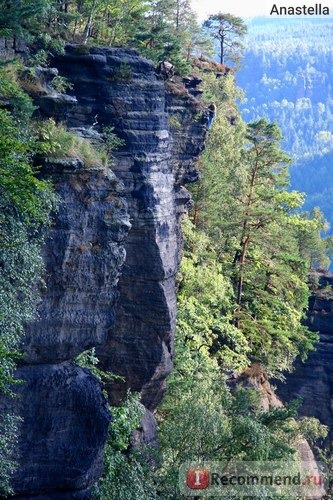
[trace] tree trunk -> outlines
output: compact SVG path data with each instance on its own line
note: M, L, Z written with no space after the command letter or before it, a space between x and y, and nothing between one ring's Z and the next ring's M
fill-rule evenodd
M72 40L75 41L77 27L78 23L78 19L76 19L74 25L72 36Z
M225 59L224 52L224 36L221 36L220 43L220 63L223 64L224 64L224 57Z
M176 9L176 29L178 32L179 27L180 11L180 0L177 0Z
M193 223L197 228L199 215L199 210L198 205L195 205L193 219Z
M239 260L240 266L239 277L238 281L237 290L237 304L240 308L242 301L243 286L244 280L244 265L247 251L250 240L250 236L248 235L245 239L242 246L242 251L240 261Z
M85 29L83 39L83 44L87 44L92 25L93 18L97 3L97 0L94 0L92 7L90 11L89 15Z
M239 309L243 301L242 300L244 277L244 268L247 252L251 237L249 233L250 229L248 226L249 222L249 210L253 203L253 200L257 176L258 170L258 164L256 163L251 175L250 187L247 199L246 210L244 216L243 226L241 238L240 243L240 247L241 251L237 250L233 262L236 267L238 261L240 266L238 279L237 284L237 303Z

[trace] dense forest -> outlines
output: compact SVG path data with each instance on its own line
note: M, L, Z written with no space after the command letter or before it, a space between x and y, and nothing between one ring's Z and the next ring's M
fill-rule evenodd
M333 222L333 215L330 201L331 197L333 136L333 96L332 92L333 78L332 68L333 52L330 41L332 37L332 24L324 19L270 19L258 18L249 22L248 38L242 67L237 76L238 83L245 90L245 100L241 103L242 115L246 121L264 116L271 120L276 120L283 133L283 147L293 157L294 165L291 169L292 188L303 191L307 194L304 207L308 209L318 207L323 211L331 226ZM282 38L280 32L284 29Z
M40 282L43 265L40 254L44 231L58 202L51 185L37 178L39 160L49 155L63 157L75 154L88 163L92 159L108 166L108 156L123 144L111 131L99 147L65 129L64 125L51 120L41 122L31 97L37 84L36 67L51 64L54 56L64 52L65 42L75 42L83 55L87 45L125 46L137 49L157 64L168 58L175 67L175 81L181 82L183 74L190 73L202 80L204 104L216 103L217 112L207 138L206 149L199 162L202 178L192 189L194 206L183 221L184 253L178 280L178 309L175 368L168 381L167 394L155 415L158 425L159 447L133 446L132 433L138 426L144 411L138 394L130 393L119 407L108 407L113 417L105 450L104 475L94 488L93 497L101 500L180 499L178 471L183 462L247 460L298 460L297 442L301 433L312 442L326 436L327 429L312 418L297 420L297 404L263 410L258 392L241 384L233 391L226 380L231 372L247 374L255 373L282 378L285 371L291 370L296 356L305 359L319 338L304 325L304 319L310 293L309 269L329 266L327 254L332 242L320 237L326 223L319 209L308 213L301 210L305 194L290 189L289 174L290 158L285 149L300 162L318 157L327 176L322 181L329 187L328 154L333 150L331 89L322 83L332 78L332 49L327 46L327 33L333 27L324 24L320 32L314 23L307 33L308 39L304 46L295 34L283 39L259 32L247 41L246 67L236 81L247 91L241 114L237 105L242 96L236 86L234 69L226 71L225 64L238 65L246 30L243 20L230 16L212 16L203 29L197 24L188 0L149 1L65 0L28 1L20 3L1 1L0 37L24 39L28 49L23 57L1 61L0 76L0 324L0 390L10 396L15 392L14 373L25 323L33 318L40 291ZM21 423L14 415L2 414L0 421L0 491L3 496L13 496L10 479L17 464L15 444ZM233 34L228 41L233 49L221 58L221 65L208 61L220 26ZM100 372L94 350L80 355L76 362L92 370L102 383L117 375ZM58 92L66 92L71 84L60 75L54 83ZM284 144L278 124L270 122L272 108L286 138ZM258 85L255 71L263 71ZM258 496L267 499L265 488ZM323 63L317 66L318 55Z

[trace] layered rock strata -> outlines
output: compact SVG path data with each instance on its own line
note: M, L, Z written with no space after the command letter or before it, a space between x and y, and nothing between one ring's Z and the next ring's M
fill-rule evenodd
M314 292L310 299L308 315L308 323L311 330L319 332L320 338L315 351L309 353L308 358L305 363L298 361L295 365L295 369L293 373L286 376L286 383L278 383L278 392L285 401L300 398L302 403L299 411L300 415L317 417L320 422L328 426L331 433L333 428L333 275L328 273L317 273L318 286L318 290Z
M14 477L13 485L19 499L32 498L89 498L89 488L101 473L103 451L110 417L99 383L90 373L72 362L79 353L97 345L102 367L125 378L125 383L112 384L108 389L111 401L117 404L129 388L140 392L148 411L135 438L147 442L155 438L154 418L151 412L162 399L166 377L172 369L173 343L176 311L175 278L181 254L180 217L191 199L183 184L198 179L198 173L192 165L204 147L207 114L201 104L181 85L165 81L155 73L154 65L130 50L69 46L65 55L54 60L56 68L75 85L69 97L53 91L50 81L57 71L41 71L45 91L35 96L41 118L52 117L83 135L96 138L110 126L124 142L124 146L114 154L112 172L105 168L88 168L77 159L48 160L43 167L42 176L51 179L60 198L59 210L48 233L43 251L46 270L38 320L27 326L22 363L16 375L25 382L19 388L20 398L0 403L24 418L19 442L19 468Z
M111 417L98 380L73 361L76 356L106 339L108 329L114 321L114 306L118 297L117 284L125 256L123 241L130 227L126 203L122 195L123 187L110 170L100 167L88 168L77 158L60 160L50 159L44 163L41 173L42 177L51 180L59 197L59 208L47 233L42 253L45 265L45 274L41 289L41 301L38 307L38 318L31 324L27 325L23 349L25 353L15 376L22 381L17 390L18 394L16 398L0 402L2 408L23 418L19 439L18 455L19 467L13 478L13 488L19 498L55 498L87 498L89 487L100 475L102 470L103 450Z
M97 350L102 367L124 377L125 383L112 384L109 390L111 401L116 404L124 395L128 388L142 392L142 401L150 410L155 408L162 397L166 378L172 368L173 342L176 309L175 278L179 265L181 246L179 219L191 199L183 185L199 178L193 163L203 149L207 117L201 104L187 92L184 86L165 81L156 75L154 66L130 50L89 48L89 54L77 55L78 48L69 46L65 56L55 62L59 72L73 82L77 105L68 109L65 121L69 127L93 127L100 131L112 125L117 135L125 141L125 145L116 155L113 170L124 183L132 227L125 244L127 257L119 283L120 299L116 308L116 320L109 332L107 341Z

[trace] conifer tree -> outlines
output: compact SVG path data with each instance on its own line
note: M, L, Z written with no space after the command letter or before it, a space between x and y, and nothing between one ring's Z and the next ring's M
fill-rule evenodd
M244 22L241 18L229 14L225 14L220 12L220 13L211 16L204 22L204 26L213 38L217 40L219 44L220 54L220 63L225 64L227 60L237 62L243 48L241 40L247 32L247 28Z
M232 124L229 116L235 112L230 102L235 92L231 86L232 80L227 78L224 82L209 81L206 90L210 98L215 94L218 111L202 161L202 186L195 189L196 222L210 235L215 244L224 275L229 276L233 284L235 299L232 324L242 331L250 346L251 359L262 363L274 373L290 368L297 353L305 358L307 350L312 349L317 337L303 326L302 319L308 302L309 290L307 283L307 274L312 263L325 260L325 246L320 243L320 232L323 227L323 219L300 212L304 199L304 194L289 190L288 166L291 160L280 148L281 134L277 125L264 119L245 125L236 113Z

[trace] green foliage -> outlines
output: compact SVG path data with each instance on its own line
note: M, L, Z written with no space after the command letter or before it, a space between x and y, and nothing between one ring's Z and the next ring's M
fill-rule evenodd
M17 437L19 433L19 426L21 422L20 418L13 415L3 414L0 417L0 495L6 498L9 495L13 493L10 483L10 477L16 469L17 465L15 462L15 456L17 441Z
M259 402L260 396L256 391L240 387L232 394L227 386L225 378L214 359L208 357L200 350L194 348L186 339L182 331L178 330L176 341L176 362L175 369L168 382L168 392L157 414L159 425L162 459L161 468L157 471L159 488L163 498L179 498L178 487L180 465L186 462L202 463L206 461L255 460L298 460L293 448L299 432L294 420L296 407L272 409L266 412L261 412Z
M234 300L232 288L229 280L223 276L223 269L208 237L198 230L197 231L188 219L183 226L185 238L185 254L182 261L179 279L178 308L177 326L191 348L200 351L202 355L208 357L213 356L223 369L238 369L245 368L249 363L247 356L249 349L248 343L242 332L231 323Z
M298 402L285 407L278 407L263 411L261 407L261 393L240 384L231 391L224 370L240 370L251 362L246 355L251 355L247 332L235 326L231 321L235 307L235 298L230 281L216 251L216 240L194 226L189 220L185 220L183 227L185 242L184 254L179 279L177 330L175 344L175 368L168 381L168 388L166 396L157 412L161 450L160 466L156 473L156 480L160 497L168 499L180 498L178 488L180 466L188 461L198 464L210 461L261 461L279 460L297 462L299 457L295 451L300 433L312 439L317 439L325 435L326 430L316 419L296 422Z
M22 220L30 225L35 225L44 222L49 212L52 205L51 200L50 188L47 183L37 180L33 169L29 163L30 158L35 146L31 140L14 122L14 120L8 112L0 109L0 190L2 203L2 207L11 207Z
M304 417L299 420L299 428L302 434L310 444L312 447L318 443L318 440L322 440L326 438L329 430L328 427L320 423L318 419L311 417Z
M62 123L56 123L52 118L42 122L36 123L36 128L38 140L38 151L41 155L59 158L65 158L76 157L82 160L87 167L102 166L106 166L110 161L114 152L124 145L124 141L114 133L114 127L104 127L102 135L105 142L97 145L93 144L91 140L81 137L67 129Z
M19 82L19 73L21 69L21 66L19 62L15 61L10 63L4 63L0 68L0 108L4 107L10 103L11 108L11 112L16 121L24 126L30 118L35 108L30 98L22 89Z
M0 391L11 394L8 383L13 383L12 375L18 355L19 342L24 332L24 324L34 318L35 310L38 300L38 281L42 268L42 261L39 255L40 243L36 237L32 238L29 234L29 228L15 217L8 215L2 218L0 225L0 266L0 350L1 354L0 365Z
M177 328L175 344L175 368L168 381L167 393L157 413L161 451L160 466L155 474L159 495L166 499L180 498L178 487L180 466L188 461L198 464L210 461L263 461L278 460L298 462L296 449L300 433L313 440L326 436L326 429L314 419L305 419L296 423L298 401L286 407L274 407L264 412L261 407L261 393L240 384L231 391L224 370L240 370L251 362L247 356L251 354L247 331L233 324L232 319L236 301L224 262L218 255L216 240L205 233L205 227L197 228L189 220L185 220L183 226L185 241L184 254L179 279Z
M241 18L228 14L223 13L219 13L211 16L204 22L204 28L206 28L212 38L218 41L220 52L220 63L223 64L233 62L238 62L244 46L242 45L241 40L247 32L247 28L244 22Z
M103 130L103 137L105 141L105 145L107 153L108 153L109 157L112 157L113 152L125 145L125 141L117 136L117 135L114 131L114 127L110 126L108 127L104 127Z
M73 84L65 77L59 75L55 77L54 77L52 81L52 86L56 91L60 93L64 93L68 90L73 89Z
M23 2L9 2L5 0L0 0L0 7L1 11L0 32L4 33L2 36L26 35L34 27L46 12L50 4L49 0L27 0Z
M139 401L141 395L135 394L131 394L129 393L125 401L120 407L112 407L113 423L110 427L109 441L111 446L116 450L123 451L128 449L131 443L131 435L132 431L139 427L140 422L145 412L145 408Z
M140 422L145 413L146 409L140 402L140 395L128 392L127 396L120 406L109 408L113 418L110 425L108 439L104 451L104 472L102 477L95 486L93 492L93 500L112 500L116 498L124 500L135 500L140 497L148 500L156 498L153 469L151 465L152 453L142 445L133 447L133 432L140 426ZM99 369L98 365L99 361L94 348L80 354L74 361L82 367L89 369L92 373L101 383L110 382L123 378Z
M40 49L33 55L28 58L27 62L28 66L34 66L32 67L39 66L46 67L48 66L49 58L49 53L44 49Z
M177 130L180 130L182 126L181 127L181 123L177 115L170 115L168 119L170 128Z
M306 308L309 294L307 275L310 266L316 262L325 263L326 248L319 236L325 222L320 215L300 213L304 195L289 190L288 167L290 160L280 147L281 134L276 124L261 119L245 126L231 104L236 92L231 79L220 82L207 81L206 88L217 103L218 111L202 160L202 182L194 190L195 204L193 218L195 224L210 236L220 260L223 275L230 278L235 294L235 301L231 324L239 329L246 339L250 348L249 358L262 362L272 372L276 373L289 368L298 353L304 358L308 350L312 349L317 337L302 324L303 314Z
M328 472L328 474L326 478L327 482L327 487L325 487L326 492L325 496L325 500L332 500L333 498L333 457L332 452L330 448L321 448L317 447L316 451L319 458L321 462L323 462L327 468Z
M47 50L49 54L53 56L57 55L61 55L65 53L64 46L65 42L63 38L55 36L52 37L50 33L44 32L46 33L42 33L35 37L34 41L34 45L42 49Z
M67 130L65 126L61 124L57 124L53 119L36 124L38 136L38 146L40 154L47 156L53 156L57 158L66 158L75 157L81 159L87 167L100 166L105 166L108 161L107 154L103 146L95 147L89 139L82 138L73 132Z
M110 78L111 81L117 83L129 83L132 79L133 78L131 66L127 63L121 63L118 68L115 69L111 77Z
M152 468L147 461L147 456L146 451L142 448L133 448L131 443L132 437L132 432L139 427L140 421L146 410L139 401L139 395L129 393L126 399L121 406L110 408L113 418L110 426L109 437L104 453L104 473L102 477L95 487L93 494L94 500L113 500L116 498L120 500L136 500L139 498L150 500L157 498L155 487L153 480Z
M78 355L75 359L75 363L76 363L83 368L89 369L92 374L101 382L111 382L115 380L124 380L123 377L114 374L109 372L106 372L98 368L99 360L96 355L94 347L92 349L85 351Z
M210 43L197 22L189 0L115 0L111 2L107 0L82 0L73 2L50 0L39 0L35 2L26 0L23 4L0 2L3 14L0 23L0 31L9 36L14 34L23 35L30 40L31 55L29 59L31 65L46 65L52 56L63 52L64 41L83 43L76 51L82 55L89 53L86 44L90 43L114 46L133 46L140 50L142 54L158 63L164 60L170 60L182 74L190 70L189 62L193 54L212 53ZM124 76L121 81L130 79Z
M139 29L142 22L144 21L147 10L147 2L140 0L116 0L111 3L107 1L104 0L96 2L94 10L90 9L90 14L92 13L91 25L94 26L94 30L90 29L88 36L92 35L95 30L95 37L110 46L122 46L128 44L132 41Z
M16 80L17 67L9 65L6 75L1 67L0 76L0 89L1 103L12 111L0 107L0 317L0 391L8 396L13 396L13 385L19 382L12 377L19 354L19 349L24 330L24 324L34 318L39 295L43 267L40 255L40 247L42 240L40 235L41 229L49 223L49 213L57 204L50 185L37 179L35 170L31 165L36 146L28 123L33 107L30 100L19 87ZM0 490L1 494L10 493L10 477L15 467L14 454L19 421L16 417L3 413L0 419Z

